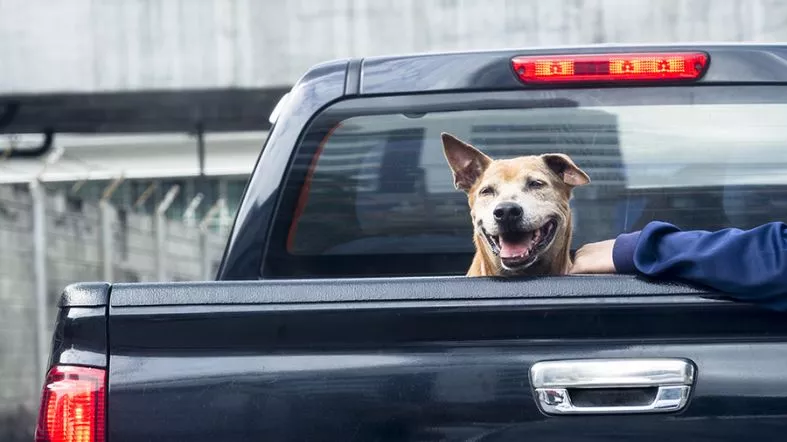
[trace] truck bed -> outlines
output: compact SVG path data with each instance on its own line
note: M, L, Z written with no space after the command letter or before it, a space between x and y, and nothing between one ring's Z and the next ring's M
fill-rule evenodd
M534 434L547 441L592 440L679 440L736 441L771 436L787 429L781 410L787 406L787 379L783 375L783 352L787 329L781 315L720 300L719 296L679 284L660 284L627 277L551 278L525 281L450 278L367 279L350 285L328 280L239 282L188 284L127 284L69 287L64 297L64 312L101 308L102 298L108 302L108 436L111 441L320 440L330 441L437 440L520 440ZM549 416L538 408L529 372L534 363L552 360L666 358L688 358L697 368L688 408L676 414ZM55 354L60 361L86 360L97 350L61 343L69 350ZM100 319L83 314L67 324L64 336L79 340L77 331Z

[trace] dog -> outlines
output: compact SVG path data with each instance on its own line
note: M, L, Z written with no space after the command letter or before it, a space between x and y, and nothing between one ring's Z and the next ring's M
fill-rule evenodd
M548 153L536 156L523 156L511 159L494 160L471 145L448 133L441 133L445 157L452 171L455 187L467 194L474 231L475 255L466 276L535 276L567 274L571 266L570 249L572 234L571 210L569 204L573 188L591 183L588 175L576 165L568 155L557 153Z

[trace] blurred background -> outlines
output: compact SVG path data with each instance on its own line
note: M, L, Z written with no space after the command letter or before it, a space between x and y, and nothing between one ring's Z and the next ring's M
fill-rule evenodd
M0 0L0 441L30 440L58 296L67 284L82 281L175 281L212 279L245 184L269 129L268 116L280 97L313 64L334 58L414 52L600 43L715 41L777 42L787 40L787 1L777 0L354 0Z

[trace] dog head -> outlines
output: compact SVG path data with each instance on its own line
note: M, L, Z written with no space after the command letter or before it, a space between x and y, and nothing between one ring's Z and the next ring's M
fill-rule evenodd
M499 273L516 274L532 273L536 266L543 273L557 273L556 267L565 266L568 261L568 249L571 239L571 216L569 204L573 187L590 183L589 177L567 155L552 153L535 156L525 156L503 160L494 160L470 145L447 133L442 133L444 153L453 173L455 187L467 193L473 222L476 247Z

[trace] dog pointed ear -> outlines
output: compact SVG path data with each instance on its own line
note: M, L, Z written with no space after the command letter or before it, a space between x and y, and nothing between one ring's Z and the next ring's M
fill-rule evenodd
M547 166L557 175L561 178L564 183L572 187L590 184L590 178L583 170L578 167L568 155L554 153L556 154L545 154L541 155Z
M472 146L447 133L441 133L441 137L443 145L444 154L453 173L455 188L468 192L493 160Z

